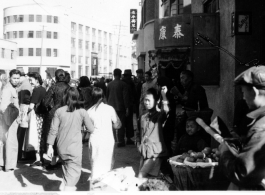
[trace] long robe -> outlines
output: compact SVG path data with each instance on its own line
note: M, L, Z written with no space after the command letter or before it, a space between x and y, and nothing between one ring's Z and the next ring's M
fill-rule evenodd
M18 150L18 145L17 134L18 124L16 120L15 120L9 128L4 122L2 117L1 116L0 127L0 141L2 146L0 148L0 166L5 166L5 169L16 169ZM18 95L16 89L8 82L5 86L2 92L0 102L0 109L1 113L4 113L9 104L12 103L19 109L18 100Z
M110 106L103 103L99 103L98 107L94 106L87 111L90 119L94 126L94 131L91 133L89 143L89 156L91 163L91 179L93 180L97 178L111 170L114 161L113 156L115 143L113 134L112 129L112 122L115 129L121 128L121 123L119 118L116 113L113 107Z

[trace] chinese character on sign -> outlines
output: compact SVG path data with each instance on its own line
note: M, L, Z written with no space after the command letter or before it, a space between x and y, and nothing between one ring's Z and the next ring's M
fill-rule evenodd
M162 39L162 40L167 39L166 36L166 27L164 26L162 26L160 30L160 33L159 40Z
M131 9L130 12L130 33L133 34L137 29L137 9Z
M185 35L181 33L181 25L177 24L176 25L174 28L175 30L174 31L174 35L171 37L178 38L176 39L180 38L182 38L180 37Z

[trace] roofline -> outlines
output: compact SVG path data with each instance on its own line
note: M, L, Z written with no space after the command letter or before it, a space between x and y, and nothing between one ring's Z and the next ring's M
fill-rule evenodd
M10 6L3 9L4 10L9 9L7 8L19 7L33 5L37 5L33 3L31 4L27 4L14 6ZM48 7L47 6L41 3L38 4Z
M5 39L1 39L0 37L0 41L1 40L13 43L17 44L17 42L10 41Z

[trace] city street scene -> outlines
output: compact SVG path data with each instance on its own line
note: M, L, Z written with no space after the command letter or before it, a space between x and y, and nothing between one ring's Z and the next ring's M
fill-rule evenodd
M71 191L90 193L114 192L131 193L142 191L197 191L254 191L265 190L265 40L265 0L259 0L71 0L0 0L0 99L0 193L50 193L54 194Z

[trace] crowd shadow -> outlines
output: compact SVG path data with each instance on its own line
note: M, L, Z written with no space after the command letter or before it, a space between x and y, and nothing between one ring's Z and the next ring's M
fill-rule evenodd
M21 165L18 167L19 169L14 170L14 174L18 181L20 182L21 186L25 188L29 186L26 183L25 179L29 182L34 185L42 186L44 191L61 191L60 187L63 181L62 180L62 169L60 168L56 170L47 171L40 168L34 168L30 167L27 165ZM76 186L78 192L79 191L89 191L90 185L89 179L90 175L90 171L83 168L82 169L82 170L80 178Z

